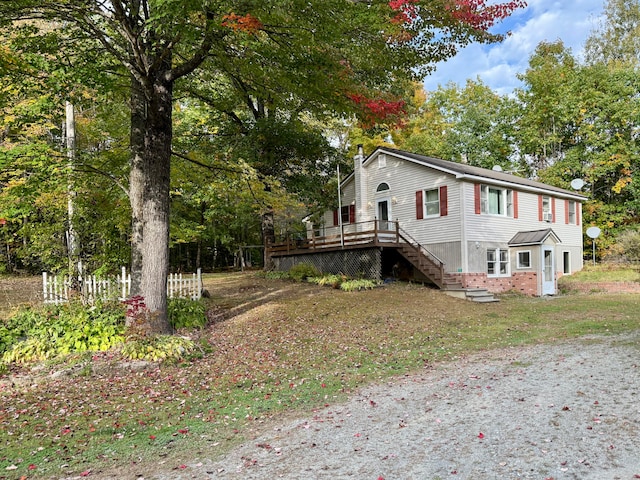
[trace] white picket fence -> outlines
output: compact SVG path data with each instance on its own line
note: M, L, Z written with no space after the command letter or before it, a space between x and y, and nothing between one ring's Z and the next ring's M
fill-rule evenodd
M45 303L61 304L69 301L70 296L77 295L85 303L93 303L97 300L107 301L112 300L124 301L130 296L131 286L131 276L123 266L120 273L114 277L100 278L94 275L79 275L77 285L79 290L75 293L72 289L72 279L68 276L58 276L43 272L43 297ZM190 274L169 274L167 281L167 294L169 298L188 298L196 300L201 298L202 290L202 278L201 269L197 269L197 273Z

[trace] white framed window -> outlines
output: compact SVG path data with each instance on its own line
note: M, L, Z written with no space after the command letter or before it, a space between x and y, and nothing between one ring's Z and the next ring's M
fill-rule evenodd
M487 250L487 275L490 277L510 276L509 261L509 251L506 249L491 249Z
M543 221L550 223L554 220L553 219L552 208L551 209L552 204L551 197L547 196L543 196L542 199L542 209Z
M440 206L439 189L424 190L424 208L425 216L440 216Z
M518 251L517 254L517 264L516 264L518 269L528 269L532 267L531 260L531 251Z
M568 201L568 223L574 226L577 222L576 221L576 202L574 201Z
M494 215L507 216L514 217L514 209L513 190L487 185L481 185L480 195L481 209L481 213L485 214Z

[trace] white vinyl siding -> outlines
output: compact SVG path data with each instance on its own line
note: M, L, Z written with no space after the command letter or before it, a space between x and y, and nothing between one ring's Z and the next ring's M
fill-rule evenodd
M430 244L449 244L460 241L461 236L460 227L461 218L460 205L460 182L456 182L452 176L437 171L390 155L386 155L386 169L377 169L377 157L364 165L367 172L367 188L372 198L379 184L383 182L389 183L390 189L387 194L391 201L392 221L399 220L401 228L411 235L417 242L426 247ZM428 215L429 221L429 228L425 228L425 221L416 219L416 191L423 190L423 204L425 200L425 191L436 190L439 196L441 186L447 186L447 206L448 214L444 216L434 216ZM375 201L369 201L373 205L367 208L367 218L373 220L376 208ZM427 215L426 208L424 212L425 219Z

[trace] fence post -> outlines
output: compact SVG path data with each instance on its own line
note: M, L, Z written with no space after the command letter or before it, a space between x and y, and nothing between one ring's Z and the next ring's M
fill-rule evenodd
M123 301L127 299L126 277L126 267L122 266L121 269L121 297L121 301Z
M47 273L43 271L42 275L43 289L43 299L44 303L48 303L49 297L47 289L48 284L47 283Z
M202 275L201 268L197 268L197 279L196 284L197 288L196 295L196 299L200 299L202 294Z

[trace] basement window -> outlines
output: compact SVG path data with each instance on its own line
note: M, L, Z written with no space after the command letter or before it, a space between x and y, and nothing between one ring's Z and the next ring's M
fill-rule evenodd
M489 249L487 252L487 275L490 277L510 276L509 265L509 253L507 249Z

